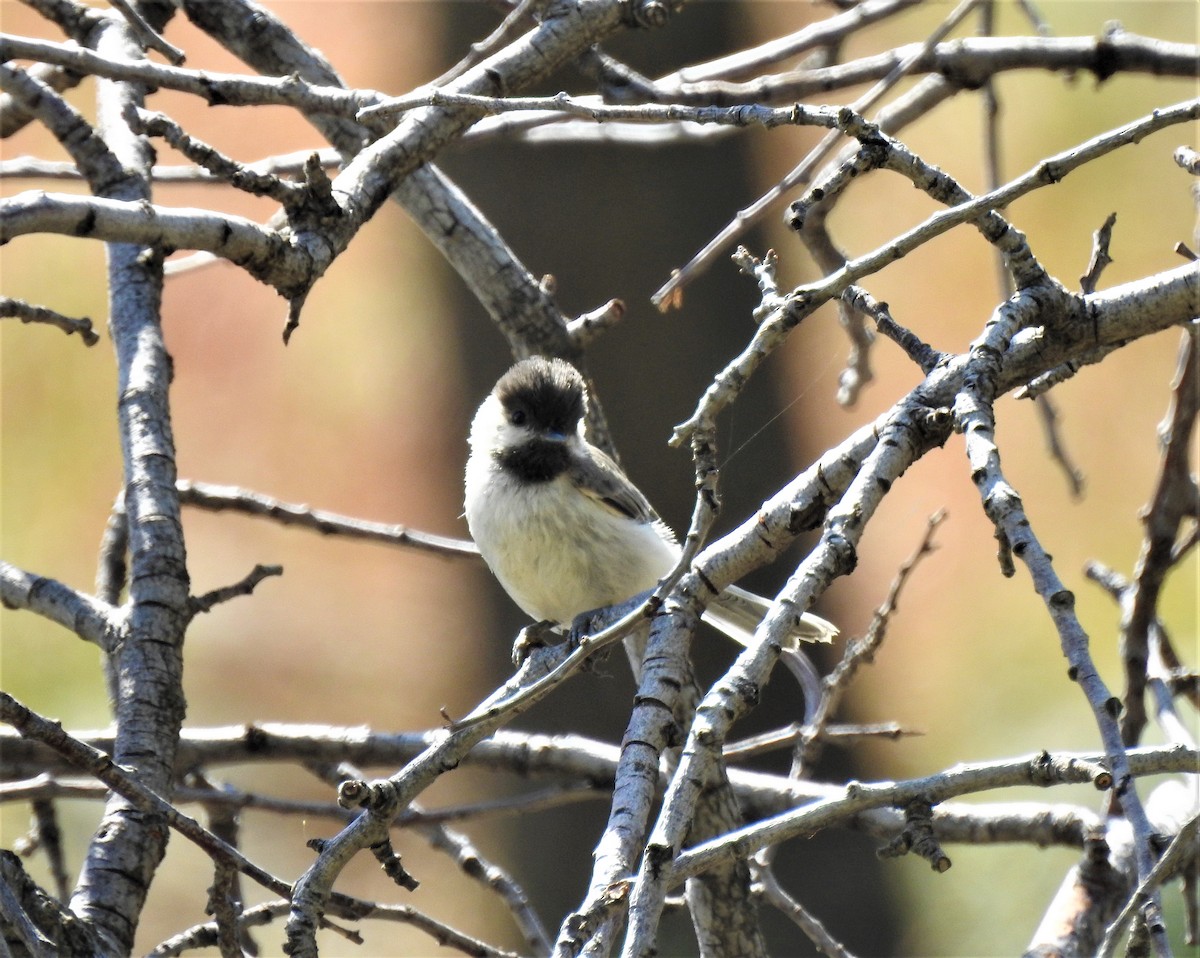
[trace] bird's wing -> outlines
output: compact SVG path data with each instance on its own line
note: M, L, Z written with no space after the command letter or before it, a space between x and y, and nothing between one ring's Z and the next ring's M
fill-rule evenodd
M575 487L584 494L617 513L638 521L648 523L660 523L659 518L645 497L608 455L593 446L588 445L584 454L573 458L567 472L568 477Z

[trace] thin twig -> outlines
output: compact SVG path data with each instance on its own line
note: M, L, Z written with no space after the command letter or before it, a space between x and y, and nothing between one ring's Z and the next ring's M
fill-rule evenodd
M15 841L12 848L21 856L27 857L40 850L46 855L58 903L66 904L70 893L62 846L62 837L55 804L51 798L41 796L30 799L33 815L31 829L28 835Z
M238 487L216 485L180 479L177 483L181 504L216 511L233 511L270 518L285 525L295 525L328 535L338 535L421 549L445 556L478 556L478 549L470 542L418 531L399 524L387 524L358 519L302 505L287 503L269 496Z
M964 223L989 224L988 232L998 236L1021 261L1010 266L1028 272L1030 280L1045 273L1031 256L1024 239L993 212L1031 191L1060 181L1063 176L1100 156L1140 140L1153 131L1200 117L1200 100L1193 100L1160 110L1047 159L998 190L956 203L873 251L856 258L831 275L797 288L787 299L787 305L760 325L750 344L718 376L706 392L693 416L675 429L672 445L688 441L701 426L711 434L716 415L733 401L768 354L807 315L863 277L872 274L952 228ZM934 170L922 162L913 167L906 162L916 156L898 146L896 169L914 176ZM955 195L961 188L942 173L927 181L944 189L953 183ZM868 125L861 133L880 143L891 142ZM844 113L848 128L858 128L854 113Z
M1145 511L1145 536L1134 571L1134 587L1122 604L1121 652L1126 672L1125 713L1122 726L1126 741L1132 743L1138 740L1145 713L1142 696L1150 629L1156 618L1159 595L1168 574L1181 552L1175 547L1180 528L1186 520L1200 525L1200 495L1190 462L1190 452L1197 418L1200 414L1200 329L1193 325L1186 330L1181 339L1169 407L1159 430L1162 443L1161 462L1150 501Z
M887 304L879 302L864 289L856 285L851 285L842 293L841 300L871 319L880 333L897 344L906 354L926 374L930 373L937 364L946 358L946 354L925 343L909 329L895 321Z
M883 603L876 609L865 635L848 643L841 661L822 681L823 693L814 719L804 730L795 750L793 774L799 776L816 761L829 721L858 670L863 664L870 663L885 637L890 619L896 609L900 595L918 564L935 550L933 535L947 514L940 510L928 518L924 533L918 547L901 565L893 579Z
M591 98L578 98L562 92L550 97L496 97L423 89L407 95L364 107L356 118L361 122L368 122L421 107L462 107L493 115L512 112L546 111L601 122L617 121L654 123L683 122L737 126L759 126L769 129L781 126L809 125L831 128L835 125L837 110L829 107L809 107L798 104L781 108L767 107L752 103L726 107L663 105L654 104L610 105L596 102Z
M1116 212L1112 212L1107 217L1101 227L1093 233L1093 243L1091 256L1087 267L1084 273L1080 278L1080 288L1085 293L1091 293L1095 291L1098 281L1103 270L1113 262L1109 252L1113 228L1115 224L1117 216Z
M839 134L830 132L789 174L751 205L738 211L732 221L686 264L673 272L671 278L652 295L651 300L661 307L671 301L673 293L705 270L719 253L748 229L757 224L776 200L799 184L808 181L821 163L833 151L840 139ZM918 49L896 65L890 73L850 105L849 109L860 114L870 110L898 82L909 72L918 61L956 26L981 0L962 0Z
M1018 492L1005 478L995 437L995 402L1000 361L1018 331L1030 325L1038 307L1036 296L1026 289L998 308L982 334L972 343L969 362L972 368L954 404L955 426L964 435L970 473L979 493L984 512L993 523L1005 553L1009 549L1023 561L1058 633L1060 648L1070 664L1070 675L1078 683L1091 709L1116 784L1115 793L1132 828L1138 877L1143 879L1153 865L1150 824L1129 768L1127 751L1117 721L1118 701L1108 690L1092 658L1089 639L1075 611L1075 598L1058 576L1051 559L1036 535ZM1155 934L1156 947L1162 949L1166 936Z
M126 20L134 34L145 48L154 50L165 56L169 62L176 66L182 65L187 60L183 51L171 44L157 31L151 26L129 0L110 0Z
M194 819L181 813L168 802L118 766L105 754L65 732L59 724L50 721L28 709L7 693L0 691L0 719L16 728L23 737L34 738L60 754L76 767L85 771L143 811L161 818L212 857L225 860L257 883L277 894L288 895L291 886L253 863Z
M1153 901L1155 890L1185 861L1194 858L1196 839L1200 829L1200 816L1193 815L1180 829L1153 868L1139 883L1134 893L1120 913L1107 930L1097 953L1097 958L1111 958L1116 952L1117 946L1124 932L1134 918Z
M136 119L135 128L147 136L160 137L199 167L218 180L252 195L268 197L290 210L297 209L310 200L309 192L305 186L269 173L261 173L225 155L210 145L189 134L177 123L162 113L139 109L134 115Z
M316 154L323 166L329 169L337 169L343 161L335 149L323 148L296 151L238 164L251 173L277 176L302 174L310 156ZM36 157L26 156L0 161L0 179L12 180L22 178L79 180L83 179L75 163L44 160ZM153 182L161 184L227 185L227 180L214 174L201 166L178 164L160 164L152 167L150 177Z
M763 848L802 835L810 835L871 808L902 805L921 798L938 803L957 796L995 789L1029 785L1047 786L1052 784L1093 783L1104 770L1099 764L1105 756L1093 753L1083 761L1061 761L1044 752L1006 761L982 764L960 764L939 773L917 779L873 784L853 782L829 792L829 796L743 828L737 832L681 851L671 864L669 884L674 885L702 871L716 861L744 858ZM1167 748L1177 771L1194 771L1200 752L1180 745ZM1129 750L1129 766L1132 776L1154 774L1143 761L1144 749Z
M441 824L420 824L416 826L433 847L449 855L463 872L497 894L511 914L525 941L527 954L540 956L549 955L551 948L549 936L527 893L508 872L484 856L465 834ZM420 815L424 809L413 809Z
M1047 393L1043 392L1033 397L1035 406L1042 425L1048 452L1052 460L1058 463L1067 478L1070 491L1073 498L1077 499L1081 498L1085 483L1085 475L1075 464L1066 449L1058 428L1059 418L1056 405Z
M434 87L439 87L457 78L477 64L497 48L520 22L527 18L536 19L539 7L546 4L548 0L517 0L498 26L483 40L470 45L468 54L446 72L427 85Z
M806 25L793 33L770 40L762 44L708 61L689 65L656 81L654 85L668 96L688 87L716 80L733 80L742 77L760 77L766 68L813 50L836 47L861 30L894 16L917 4L921 0L862 0L850 9Z
M362 107L379 99L379 94L373 91L352 90L304 81L296 77L260 77L242 74L231 74L161 65L147 60L123 60L110 57L78 45L5 35L0 40L0 60L28 59L56 65L80 74L145 85L156 88L177 90L197 96L210 104L235 103L242 105L286 105L307 112L325 112L351 117Z
M216 589L199 596L193 596L189 601L189 606L193 613L207 613L216 605L238 597L251 595L258 584L268 577L282 576L283 572L282 566L276 565L266 566L258 564L243 579L234 584Z
M751 736L726 745L722 751L727 762L734 762L778 750L794 748L804 737L809 727L803 723L793 723L775 730ZM819 738L827 744L851 743L860 739L879 738L893 740L906 736L923 735L922 731L902 726L894 722L877 722L879 723L828 724L820 731Z
M982 105L984 116L984 149L985 187L988 192L999 187L1003 181L1000 148L1001 141L999 128L1000 104L994 75L989 75L982 87ZM997 281L1000 298L1005 299L1013 293L1012 276L1006 268L1002 254L996 249L993 253L993 260L997 273ZM978 35L990 38L994 33L996 0L986 0L981 7Z
M422 930L440 945L477 958L519 958L517 953L494 947L486 942L463 933L409 906L362 902L361 906L353 916L359 920L372 919L411 925ZM147 958L175 958L188 951L217 945L218 928L215 922L206 922L187 929L159 944L148 952ZM285 917L290 912L291 902L287 899L260 904L247 909L242 913L239 925L241 929L268 924L278 918ZM322 927L337 931L341 930L331 922L323 921Z
M69 317L47 308L33 305L21 300L8 297L0 297L0 318L18 318L24 323L41 323L56 326L67 334L77 333L86 346L95 346L99 341L99 337L96 333L91 319Z
M824 924L782 886L769 864L758 861L756 879L756 889L760 891L766 901L792 921L805 934L816 949L827 958L854 958L853 954L825 928Z

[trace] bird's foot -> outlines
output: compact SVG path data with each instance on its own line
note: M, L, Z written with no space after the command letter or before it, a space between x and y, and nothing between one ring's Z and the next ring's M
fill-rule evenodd
M572 652L579 648L584 637L595 634L611 623L612 619L611 607L602 607L581 613L574 618L571 626L566 635L567 648ZM592 655L588 662L584 665L585 670L592 669L607 658L607 650L602 650L598 653Z
M530 625L523 628L514 642L511 652L511 658L514 666L519 669L524 663L536 650L555 644L556 629L554 623L547 621L542 621Z

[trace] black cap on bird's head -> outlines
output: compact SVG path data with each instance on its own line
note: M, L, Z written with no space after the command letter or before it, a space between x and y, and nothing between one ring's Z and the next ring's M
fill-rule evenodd
M568 436L577 430L586 408L586 390L582 376L573 366L563 360L535 357L519 361L496 383L495 393L510 423L544 434Z

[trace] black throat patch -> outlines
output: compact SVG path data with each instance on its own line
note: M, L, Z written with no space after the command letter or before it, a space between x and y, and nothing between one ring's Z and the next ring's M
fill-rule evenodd
M566 471L569 463L569 454L564 442L534 438L517 446L498 451L495 455L496 460L504 470L519 479L528 482L548 482Z

